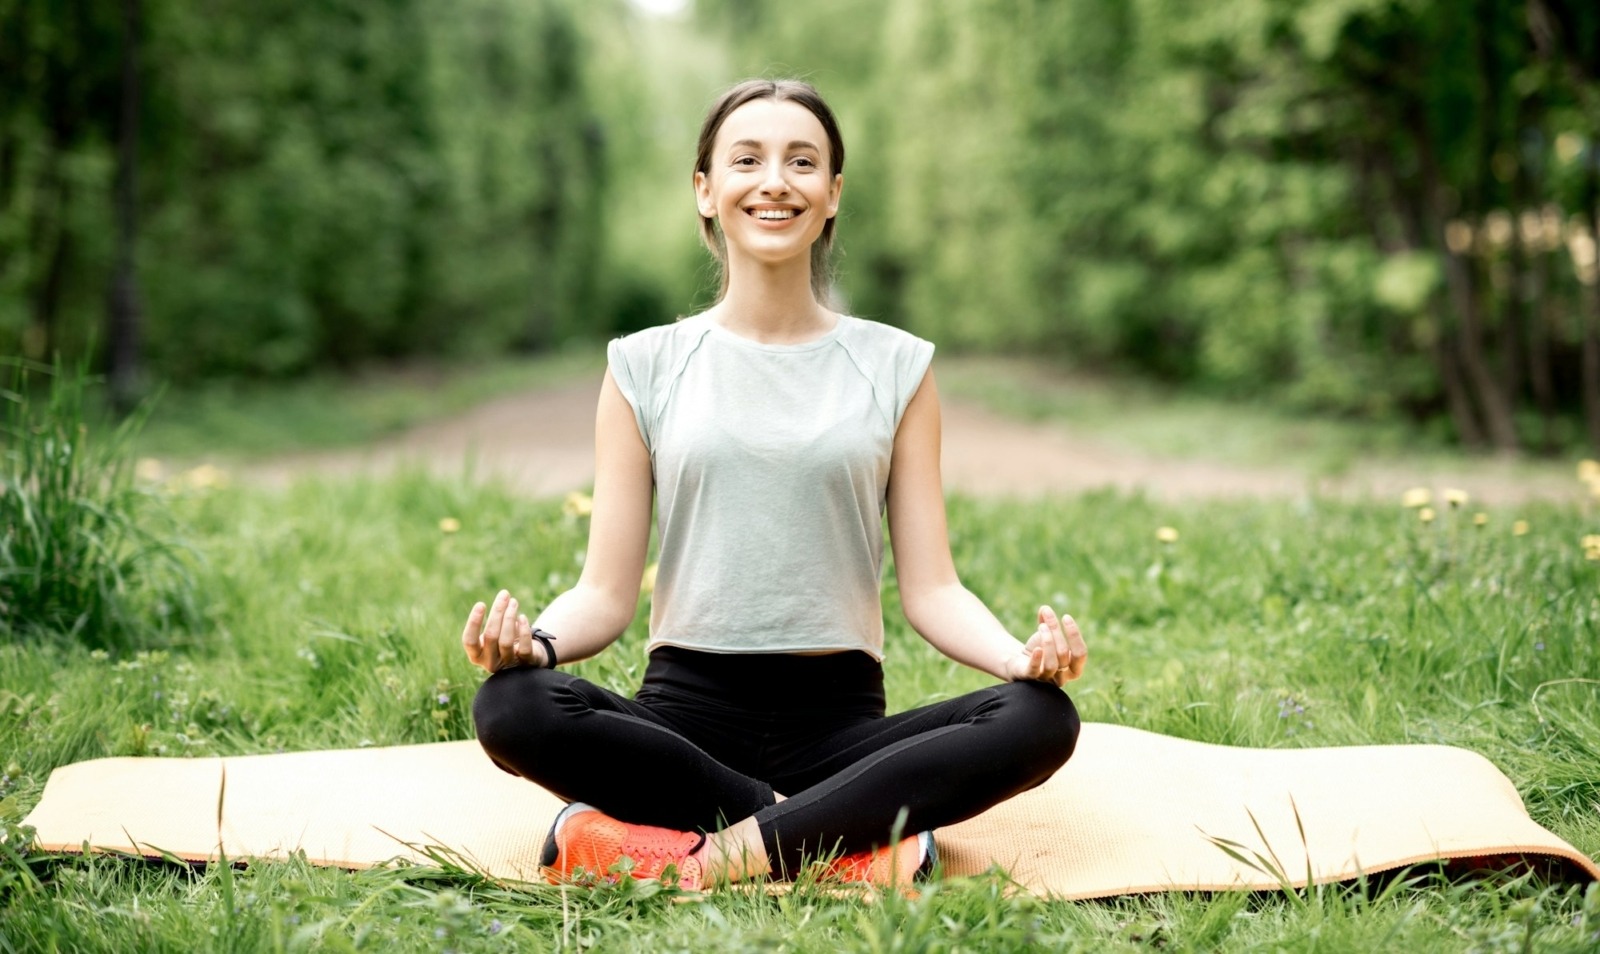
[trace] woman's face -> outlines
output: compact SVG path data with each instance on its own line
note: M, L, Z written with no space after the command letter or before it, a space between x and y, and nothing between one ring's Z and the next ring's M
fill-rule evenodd
M694 182L700 215L718 220L731 257L746 256L773 265L800 256L809 261L810 248L837 210L843 177L829 174L828 140L822 124L806 107L792 101L758 99L745 103L729 114L716 134L708 173L695 172Z

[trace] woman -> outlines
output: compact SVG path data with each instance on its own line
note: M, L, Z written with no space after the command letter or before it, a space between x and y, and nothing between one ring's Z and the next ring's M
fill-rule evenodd
M627 856L634 878L675 874L684 888L765 875L792 877L808 862L827 859L826 875L847 880L892 881L932 864L932 828L958 822L1045 780L1071 755L1079 720L1061 685L1082 673L1087 652L1076 624L1043 606L1025 643L1012 636L958 578L949 551L940 470L940 417L929 343L889 326L835 313L824 306L828 256L843 183L844 148L834 116L812 87L798 81L741 82L720 97L703 124L693 180L703 239L724 270L718 301L704 313L611 342L597 413L595 482L589 547L579 582L530 620L507 591L472 608L462 635L469 659L490 672L473 706L479 739L495 763L573 802L556 819L543 860L552 878L611 872ZM997 677L1002 684L886 718L882 680L881 517L886 508L902 604L910 625L944 655ZM652 607L649 663L640 691L630 700L554 668L598 653L620 636L634 615L655 498L661 553ZM924 833L892 845L892 831Z

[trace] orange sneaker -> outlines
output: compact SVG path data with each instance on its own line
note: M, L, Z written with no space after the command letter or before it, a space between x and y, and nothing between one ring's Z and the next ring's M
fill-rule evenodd
M842 856L831 861L819 874L819 881L862 883L882 887L894 886L907 887L915 880L925 880L937 863L937 851L931 832L925 831L913 837L904 839L895 845L879 849L862 851Z
M575 802L565 807L556 818L546 842L541 860L547 880L554 884L574 878L582 873L614 882L618 875L610 870L625 856L632 862L629 876L640 879L660 879L670 866L676 870L676 885L687 890L700 890L702 879L700 863L690 855L705 842L702 835L653 826L629 824L606 815L589 805Z

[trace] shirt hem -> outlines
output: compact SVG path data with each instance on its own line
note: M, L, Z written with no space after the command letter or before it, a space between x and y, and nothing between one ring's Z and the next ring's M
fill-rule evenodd
M857 643L844 643L808 644L777 646L755 646L700 643L682 639L651 637L646 645L647 652L659 646L668 646L704 652L734 654L810 653L856 651L864 652L879 662L883 662L885 657L883 649Z

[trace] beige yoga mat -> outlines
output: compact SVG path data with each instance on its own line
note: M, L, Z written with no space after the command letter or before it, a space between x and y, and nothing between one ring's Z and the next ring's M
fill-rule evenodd
M1167 890L1277 889L1280 871L1292 885L1342 880L1420 862L1460 858L1539 863L1572 880L1600 880L1600 866L1530 818L1510 781L1489 760L1467 750L1435 745L1371 746L1286 750L1237 748L1194 742L1112 724L1085 724L1073 760L1046 784L935 835L948 875L971 875L1001 865L1022 886L1041 895L1078 899ZM439 850L497 878L536 881L539 848L560 802L548 792L500 771L470 742L206 759L107 758L55 769L28 819L45 850L101 850L214 861L220 847L230 860L282 858L300 850L314 863L359 869L398 860L427 862L427 849Z

